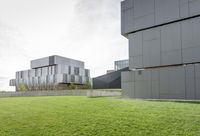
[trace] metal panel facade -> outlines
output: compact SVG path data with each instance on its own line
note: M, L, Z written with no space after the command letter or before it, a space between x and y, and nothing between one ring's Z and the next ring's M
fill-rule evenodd
M122 31L121 33L126 36L130 33L133 32L143 29L163 24L168 23L175 21L177 21L198 15L200 15L200 0L126 0L121 3L121 21Z
M179 0L155 0L155 25L162 24L168 22L175 21L173 20L178 20L180 18L179 15Z
M130 20L125 20L126 24L122 23L122 34L129 39L129 70L134 70L122 75L122 88L125 92L123 93L133 98L176 99L200 99L200 27L200 0L131 0L126 0L121 3L122 7L122 22L124 21L124 11L126 6L130 12L131 16ZM134 73L134 79L128 81L123 76L127 77L132 73ZM134 84L134 88L130 88L132 81ZM134 5L128 7L128 3Z
M43 88L44 86L53 85L57 85L63 83L85 84L89 82L91 83L90 75L90 71L89 70L84 68L84 62L71 59L58 56L51 56L49 57L48 57L31 61L31 65L34 69L16 72L16 86L20 85L18 84L23 84L27 86L30 91L32 87L33 88ZM74 67L76 67L76 76L73 75L75 70ZM48 63L52 63L49 66Z
M122 84L123 94L129 95L125 97L134 98L142 98L163 99L190 99L188 100L195 99L200 99L200 68L200 64L188 64L190 65L169 67L157 68L143 70L142 72L136 71L131 71L123 72L122 75ZM130 89L131 85L135 85L132 88L131 87Z
M195 89L195 93L196 99L200 99L200 64L195 64L195 87L196 85Z
M175 23L173 24L166 25L162 27L161 28L161 65L165 65L180 64L182 63L181 48L181 38L180 33L181 35L180 29L180 25L179 23Z
M130 34L129 37L129 55L132 60L129 60L134 62L135 63L129 62L133 65L130 65L130 69L138 68L143 67L142 48L142 33L139 32L135 34Z
M138 29L136 30L150 26L153 26L155 22L154 18L155 18L154 12L155 14L154 5L154 0L134 0L134 9L133 7L134 11L133 12L134 16L133 21L134 19L134 29Z
M188 65L185 67L186 81L186 99L195 99L195 67L192 63L192 65Z
M200 17L196 18L194 18L170 24L168 24L164 26L154 28L131 34L130 33L128 37L129 39L129 47L130 69L138 68L142 68L162 66L175 65L184 63L185 64L189 63L200 62Z
M200 30L200 17L188 20L182 22L182 38L183 62L186 63L196 62L200 62Z
M152 29L144 31L143 34L143 61L144 67L146 67L159 66L161 61L161 54L160 50L161 52L160 43L160 29L158 28L154 29Z
M197 15L200 13L200 0L189 0L189 14L190 16Z

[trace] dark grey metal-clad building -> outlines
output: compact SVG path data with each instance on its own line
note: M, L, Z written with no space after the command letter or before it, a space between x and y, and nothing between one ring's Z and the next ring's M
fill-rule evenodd
M36 90L42 86L54 85L55 86L61 84L67 84L72 83L82 85L80 84L84 84L91 83L90 72L89 70L84 68L84 62L59 56L55 55L39 59L33 60L31 62L31 69L27 70L21 71L16 72L16 77L17 78L10 80L10 85L13 86L18 86L21 84L25 85L28 89L29 90Z
M121 72L130 70L128 68L129 65L128 60L119 60L114 62L114 70L109 70L108 69L107 74L96 77L92 79L93 83L92 81L93 89L121 89Z
M96 77L92 79L93 83L92 82L93 88L94 89L121 89L121 72L126 71L128 71L128 67L115 71L111 72L104 75L102 75L98 77Z
M122 73L122 87L124 96L132 98L139 98L172 99L200 99L200 0L126 0L121 2L121 32L129 41L129 67L130 71Z

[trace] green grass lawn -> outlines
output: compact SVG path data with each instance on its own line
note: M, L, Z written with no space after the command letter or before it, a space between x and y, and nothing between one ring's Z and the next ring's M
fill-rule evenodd
M0 98L0 136L7 136L64 136L62 135L71 136L200 136L200 103L191 103L167 102L132 100L124 100L108 98L98 98L76 97L68 97L63 96L61 97L29 97L7 98Z

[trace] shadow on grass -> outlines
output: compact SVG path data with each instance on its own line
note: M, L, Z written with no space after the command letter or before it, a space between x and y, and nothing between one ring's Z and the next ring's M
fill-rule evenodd
M168 99L170 100L144 100L146 101L159 102L168 102L181 103L194 104L200 104L200 100L172 100Z

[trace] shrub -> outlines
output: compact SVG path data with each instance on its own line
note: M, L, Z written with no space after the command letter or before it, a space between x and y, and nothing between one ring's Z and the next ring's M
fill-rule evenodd
M75 87L74 83L70 83L68 86L69 89L76 89L76 85Z
M17 91L27 91L27 87L23 84L19 84L17 87Z
M84 89L91 89L92 88L90 82L88 80L84 86Z

